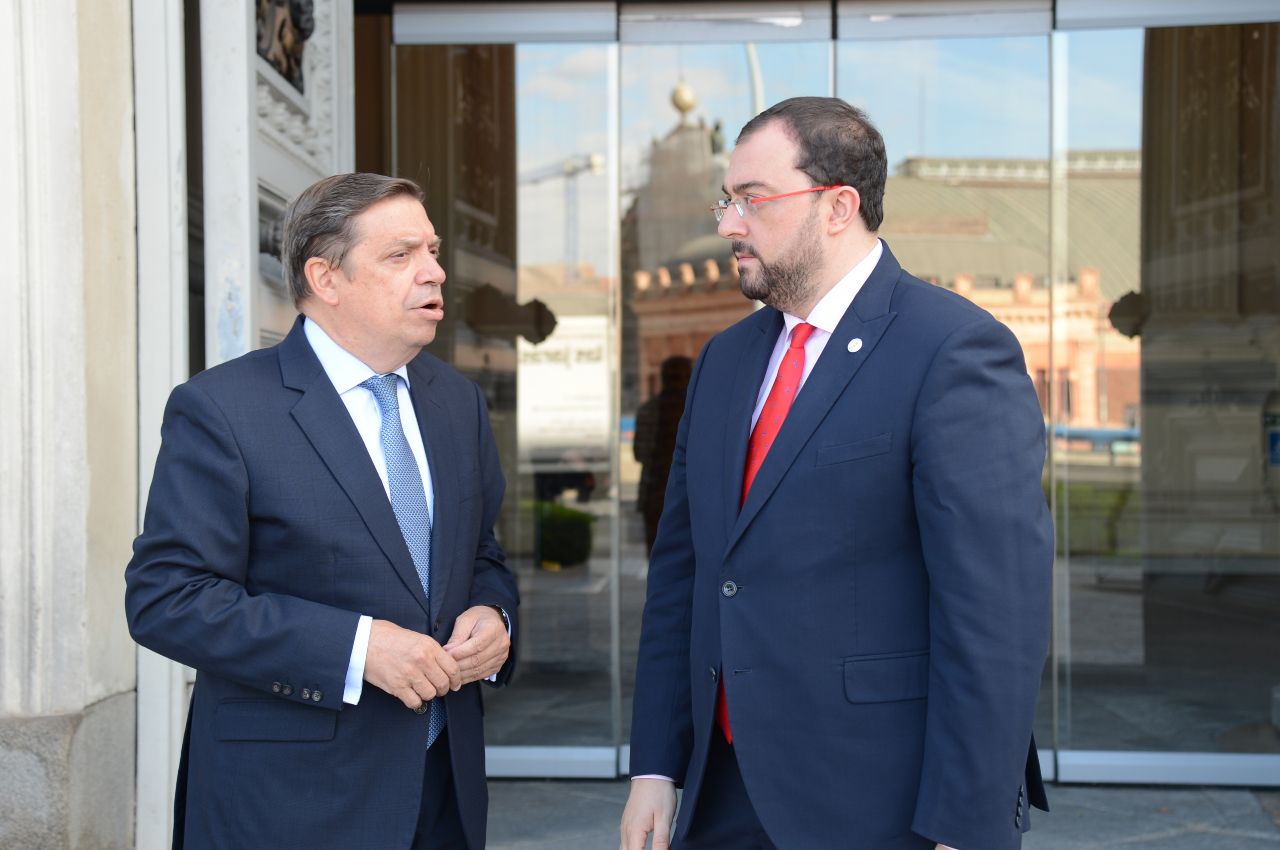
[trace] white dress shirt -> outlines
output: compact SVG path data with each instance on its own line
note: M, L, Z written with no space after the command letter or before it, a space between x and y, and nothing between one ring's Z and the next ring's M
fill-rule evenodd
M379 374L331 339L320 326L308 318L304 320L304 332L310 345L346 407L364 443L390 500L389 482L380 436L382 416L376 398L371 391L361 386L365 380ZM410 398L407 368L402 366L393 373L401 378L397 383L398 404L402 426L408 443L421 474L429 513L434 517L434 494L425 448ZM362 692L364 670L372 618L367 615L361 615L352 650L344 688L343 702L357 705Z

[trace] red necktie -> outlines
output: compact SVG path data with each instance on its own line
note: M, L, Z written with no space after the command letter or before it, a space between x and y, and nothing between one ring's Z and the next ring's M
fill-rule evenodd
M778 433L800 388L805 366L805 344L816 328L808 323L801 323L792 330L788 348L782 360L770 391L750 437L740 504L744 503L754 480ZM717 699L716 720L728 742L732 744L732 735L725 697L722 673Z

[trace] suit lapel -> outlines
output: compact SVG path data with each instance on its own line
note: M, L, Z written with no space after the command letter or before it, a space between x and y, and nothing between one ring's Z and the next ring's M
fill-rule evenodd
M285 386L303 392L290 413L351 501L377 544L389 560L398 576L423 609L427 610L427 600L385 490L349 413L307 342L300 319L280 347L282 376Z
M782 314L771 308L765 308L756 314L757 321L749 333L749 339L737 370L725 421L723 470L724 474L724 500L725 534L731 532L738 518L752 416L770 357L783 324Z
M749 494L730 532L725 553L730 550L770 497L832 407L871 355L896 315L889 307L893 289L902 270L885 245L880 261L840 321L795 400L777 437L760 467ZM849 342L861 339L861 347L855 352L849 351Z
M411 395L415 413L425 446L431 476L434 499L432 518L432 552L430 576L431 592L431 616L433 623L438 616L452 571L447 568L449 555L453 552L457 534L458 503L456 498L460 485L455 449L456 444L447 408L432 390L435 373L432 363L421 355L408 363Z

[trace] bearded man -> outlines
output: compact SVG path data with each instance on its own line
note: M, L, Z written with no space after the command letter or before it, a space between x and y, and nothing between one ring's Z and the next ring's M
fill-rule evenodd
M1028 826L1028 805L1046 806L1031 725L1049 637L1053 528L1041 486L1046 431L1020 347L1012 332L970 301L907 274L878 236L887 169L883 138L862 112L835 98L805 97L781 102L750 121L738 136L715 212L721 236L732 241L744 294L768 305L707 342L693 371L651 559L636 676L631 746L632 791L621 824L623 850L640 850L650 832L656 849L1015 850ZM676 786L685 790L674 832Z

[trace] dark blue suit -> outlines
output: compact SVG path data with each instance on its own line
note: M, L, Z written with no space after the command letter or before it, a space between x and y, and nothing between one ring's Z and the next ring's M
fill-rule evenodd
M801 389L741 509L739 503L752 412L783 317L773 308L762 309L710 340L695 367L650 570L635 690L631 773L670 775L686 785L676 836L686 835L706 765L719 677L723 678L740 771L760 822L780 850L820 848L915 849L941 842L966 850L1018 848L1029 802L1045 803L1031 729L1050 626L1052 527L1040 481L1046 446L1043 420L1018 342L1004 326L965 299L906 274L887 248Z
M188 848L409 848L421 801L427 719L368 683L357 706L341 702L359 614L366 614L447 641L456 617L471 605L497 605L515 617L516 585L492 532L505 488L483 398L475 385L425 352L408 364L411 393L427 451L435 495L430 608L380 479L346 408L307 342L300 319L284 342L206 371L173 391L164 416L163 436L144 525L127 572L126 608L132 634L140 644L197 669L176 808ZM480 688L473 683L446 697L448 738L461 821L470 847L484 847L486 801ZM497 680L510 678L510 661Z

